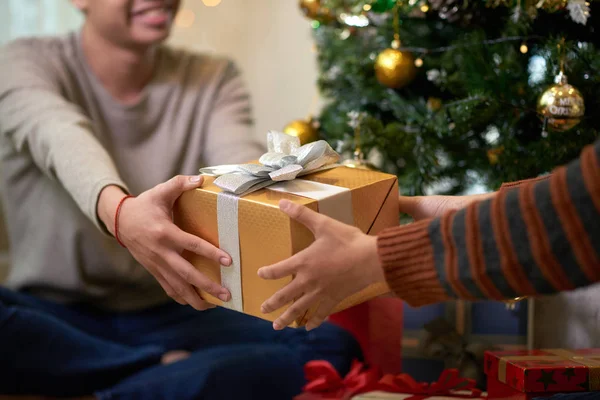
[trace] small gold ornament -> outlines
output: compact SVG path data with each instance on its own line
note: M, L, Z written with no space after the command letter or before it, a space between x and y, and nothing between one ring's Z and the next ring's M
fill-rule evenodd
M536 5L537 8L540 8L546 11L551 13L560 11L566 8L568 1L569 0L540 0Z
M405 86L413 80L416 74L416 68L414 58L410 52L401 51L400 28L399 14L401 2L402 1L398 0L393 9L393 14L394 38L391 44L391 47L384 50L378 55L375 61L375 74L377 79L381 84L390 88L398 89Z
M487 152L487 156L489 161L491 165L495 165L497 164L499 160L499 156L503 153L504 149L504 146L500 146L500 147L488 150Z
M434 97L429 97L427 101L427 107L429 110L434 112L439 110L442 106L442 100L438 98Z
M567 78L561 70L555 79L556 83L547 89L538 100L537 111L543 118L547 118L547 124L550 129L559 132L564 132L569 130L579 124L585 112L584 99L578 89L567 83Z
M312 119L306 120L297 120L293 121L286 126L283 130L283 132L291 136L298 137L301 145L302 145L319 140L319 134Z
M299 7L308 18L322 22L328 23L334 20L334 18L332 14L328 8L323 7L320 0L299 0Z
M308 18L315 19L318 17L321 11L321 4L320 0L300 0L299 5L301 9Z
M377 79L380 83L390 88L400 88L405 86L413 80L416 74L416 69L413 57L411 53L402 51L396 49L388 48L379 54L375 62L375 71Z

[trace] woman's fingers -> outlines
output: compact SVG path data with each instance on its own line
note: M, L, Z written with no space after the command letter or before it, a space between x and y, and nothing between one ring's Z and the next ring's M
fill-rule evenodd
M262 304L261 308L261 312L265 313L269 313L274 311L292 302L296 298L300 297L303 293L303 288L304 286L299 280L295 279L294 280L274 294Z
M314 292L305 294L300 298L295 301L290 306L273 324L273 328L276 330L281 330L288 326L300 317L304 315L307 310L317 301L318 301L318 297L317 293Z
M306 329L309 331L316 328L321 325L330 314L333 309L338 303L338 301L331 298L327 298L322 300L317 309L306 324Z

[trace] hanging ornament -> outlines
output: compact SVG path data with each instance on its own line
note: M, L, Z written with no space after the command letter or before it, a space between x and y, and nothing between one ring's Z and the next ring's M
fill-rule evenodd
M438 98L434 97L429 97L427 101L427 107L429 111L435 112L439 110L442 106L442 100Z
M537 4L536 5L537 8L540 8L548 12L552 13L560 11L566 8L568 1L569 0L539 0Z
M502 154L504 150L504 146L499 146L501 147L494 148L487 151L487 154L488 160L491 165L495 165L498 163L500 155Z
M398 89L403 87L410 83L414 78L416 74L415 60L410 52L403 51L399 50L401 44L399 30L399 18L398 14L400 1L398 1L394 10L394 39L392 43L392 47L384 50L377 57L375 63L375 74L377 79L381 84L390 88Z
M308 18L322 22L326 23L331 22L334 18L329 9L322 6L321 0L299 0L299 7Z
M559 45L560 61L560 71L555 80L555 84L546 89L538 100L537 111L547 122L547 127L551 130L559 132L563 132L573 128L580 122L585 112L585 108L584 99L578 89L568 84L566 75L564 73L564 38Z
M304 120L296 120L291 122L283 128L283 132L289 135L294 136L299 138L301 146L302 145L319 140L319 134L315 122L312 118Z
M299 5L301 9L308 18L312 19L316 19L318 16L321 10L321 5L320 0L300 0Z

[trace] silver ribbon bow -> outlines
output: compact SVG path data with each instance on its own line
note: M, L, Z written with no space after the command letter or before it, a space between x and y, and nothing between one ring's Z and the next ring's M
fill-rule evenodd
M256 164L224 165L199 169L201 174L217 176L214 183L226 192L241 196L248 194L279 182L293 180L300 176L335 167L340 157L325 140L321 140L301 146L298 138L279 132L269 131L267 135L268 152L262 155L259 160L260 165Z

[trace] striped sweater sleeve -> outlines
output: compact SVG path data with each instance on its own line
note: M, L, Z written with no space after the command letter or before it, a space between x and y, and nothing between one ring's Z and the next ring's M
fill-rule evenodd
M600 139L594 145L587 146L577 160L556 170L548 177L506 185L491 199L472 203L465 209L447 212L444 216L384 230L378 237L379 256L391 289L401 298L413 306L420 306L456 298L468 300L488 299L501 300L522 296L544 295L574 289L600 281Z

